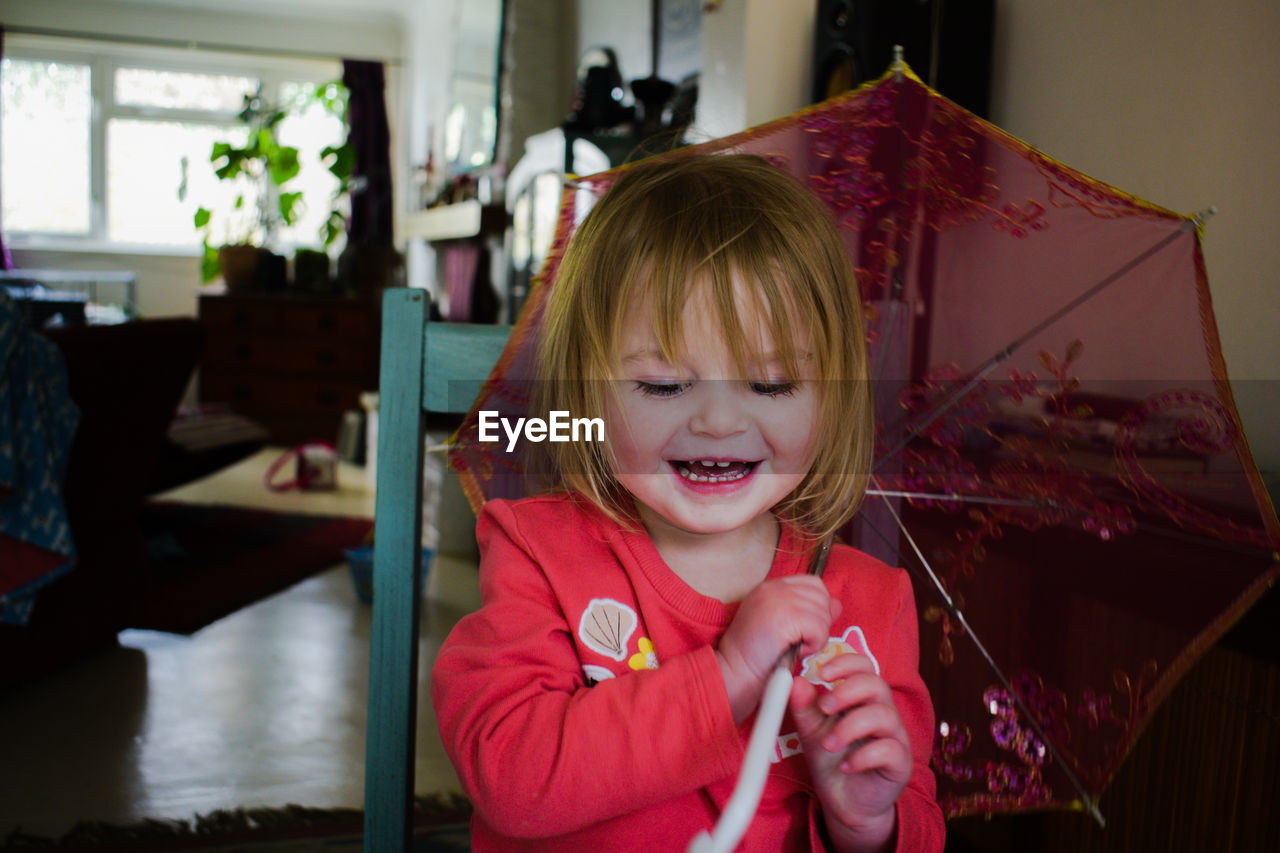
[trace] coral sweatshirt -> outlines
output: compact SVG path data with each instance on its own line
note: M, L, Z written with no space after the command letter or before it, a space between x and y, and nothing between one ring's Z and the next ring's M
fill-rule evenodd
M642 529L628 530L582 499L562 494L488 503L479 517L481 609L463 618L447 639L434 665L430 689L444 745L475 808L471 840L474 851L683 851L696 833L712 828L734 788L754 718L735 726L714 649L738 608L695 592L666 565ZM829 558L823 581L844 607L831 635L875 659L910 737L915 771L897 803L899 851L941 851L944 828L929 762L933 731L932 704L919 674L916 614L909 577L854 549L837 545ZM789 713L785 718L761 804L739 851L806 851L824 849L820 809ZM810 549L790 525L784 524L769 578L806 572Z

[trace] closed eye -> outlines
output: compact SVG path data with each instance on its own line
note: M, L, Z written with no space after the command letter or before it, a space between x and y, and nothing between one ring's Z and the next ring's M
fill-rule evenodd
M791 381L771 382L754 381L750 383L751 391L761 395L771 397L786 397L793 396L799 388L799 383Z
M668 382L653 382L637 380L635 384L637 390L646 396L657 398L668 398L677 396L689 387L692 383Z

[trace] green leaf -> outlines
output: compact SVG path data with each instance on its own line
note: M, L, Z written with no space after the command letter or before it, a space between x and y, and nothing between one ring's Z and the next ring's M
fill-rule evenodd
M219 179L226 180L234 178L245 171L245 166L249 158L245 151L228 146L221 156L227 161L215 170Z
M328 160L332 157L332 162L326 163L328 170L339 180L344 189L351 176L354 164L355 148L348 140L339 146L328 146L321 151L321 160Z
M201 273L203 282L207 283L216 278L220 271L220 264L217 250L205 242L203 245L203 252L201 262Z
M254 156L270 158L278 146L271 131L266 128L262 128L251 136L251 145Z
M300 164L298 158L298 151L295 147L281 146L276 151L273 157L269 159L268 166L273 182L278 186L282 186L297 175L300 170Z
M202 229L208 226L212 216L212 212L208 209L200 206L195 212L193 219L195 229Z
M336 210L331 211L321 230L321 236L323 241L323 245L327 248L346 232L347 220L345 216L342 212Z
M281 217L286 225L292 225L297 218L298 214L297 207L302 195L302 192L288 192L279 194L279 209Z

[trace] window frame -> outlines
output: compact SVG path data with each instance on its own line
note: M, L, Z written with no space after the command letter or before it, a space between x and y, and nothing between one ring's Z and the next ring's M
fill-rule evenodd
M108 235L107 160L107 132L111 119L176 122L198 124L235 124L240 107L224 111L127 105L115 102L115 69L125 68L192 73L237 75L258 79L264 91L278 96L286 83L327 81L342 78L341 59L293 58L196 49L188 50L138 44L10 33L5 40L4 59L32 61L51 61L88 66L90 75L89 228L87 235L20 230L4 225L5 244L17 249L185 256L199 256L203 250L197 239L189 246L113 241Z

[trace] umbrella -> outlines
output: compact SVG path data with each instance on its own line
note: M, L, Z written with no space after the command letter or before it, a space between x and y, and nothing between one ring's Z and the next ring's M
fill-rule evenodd
M1241 430L1218 341L1200 243L1205 218L1166 211L1072 170L944 99L899 64L877 82L777 121L672 154L732 150L759 154L802 178L827 203L845 237L864 303L877 398L877 452L873 496L843 534L861 548L913 571L921 630L921 666L938 718L933 762L947 816L1047 808L1084 808L1101 820L1095 802L1157 707L1193 663L1280 575L1280 528ZM454 440L451 459L473 504L526 492L519 451L478 442L477 414L481 409L522 416L542 306L568 239L592 197L610 187L616 172L570 182L542 282L526 305L504 354Z

